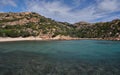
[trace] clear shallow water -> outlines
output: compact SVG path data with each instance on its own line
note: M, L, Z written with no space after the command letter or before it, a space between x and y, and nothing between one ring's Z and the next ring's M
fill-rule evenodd
M75 40L73 41L37 41L39 42L35 41L31 41L17 42L12 42L0 43L0 51L3 52L8 52L21 51L30 52L46 54L50 56L55 57L53 56L60 58L72 58L77 59L75 58L79 59L77 58L85 59L83 58L88 59L106 59L104 58L113 59L120 58L120 54L119 56L120 50L120 42L118 41L104 41L88 40Z
M0 69L4 71L0 72L1 73L0 75L3 75L9 72L13 74L10 75L15 75L12 73L15 69L12 67L18 68L19 65L22 70L21 72L19 69L15 72L19 71L16 74L16 75L21 73L21 75L27 75L26 72L29 74L31 70L31 68L28 68L28 67L35 66L36 63L39 64L43 65L42 66L38 65L39 69L38 69L35 67L33 71L37 71L32 74L33 75L38 75L40 74L45 75L49 74L54 75L77 75L120 75L120 42L118 41L112 41L86 40L74 40L70 41L30 41L12 42L6 42L0 43L0 62L5 62L0 64ZM25 64L30 64L25 68L23 67ZM56 69L56 71L54 71L53 72L52 67L54 70ZM9 63L9 68L11 69L8 69L8 65ZM41 70L41 68L44 68L44 70ZM50 70L47 69L51 68ZM28 63L33 63L31 64ZM1 66L2 64L2 68ZM57 69L55 68L57 67ZM72 70L72 74L71 72ZM46 67L47 65L47 68ZM26 69L27 67L27 70ZM64 70L65 69L67 70Z

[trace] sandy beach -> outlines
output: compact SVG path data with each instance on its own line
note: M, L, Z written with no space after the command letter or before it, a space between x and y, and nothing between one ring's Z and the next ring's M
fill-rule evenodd
M47 38L33 37L24 37L26 38L20 37L13 38L9 37L0 37L0 42L4 42L17 41L35 41L48 40L113 40L120 41L120 38L103 38L105 39L99 38L74 38L66 36L61 36L63 37L58 36L57 37L51 38Z
M27 38L19 37L15 38L7 37L0 37L0 42L4 42L15 41L26 41L39 40L44 40L42 38L34 37L25 37Z
M30 36L32 37L23 37L25 38L21 37L12 38L10 37L0 37L0 42L4 42L15 41L33 41L46 40L79 40L81 38L74 38L67 36L57 36L53 38L46 38L34 37Z

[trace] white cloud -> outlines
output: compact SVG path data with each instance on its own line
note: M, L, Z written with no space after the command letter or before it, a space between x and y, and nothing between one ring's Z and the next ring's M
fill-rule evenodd
M120 10L119 8L120 4L120 0L102 0L100 1L98 0L98 7L100 10L107 11L111 11L111 12Z
M78 7L81 3L85 1L86 0L72 0L72 4L76 7Z
M0 0L0 6L4 6L8 5L16 7L17 5L14 0Z
M86 21L91 22L95 21L95 20L100 18L107 17L109 15L108 12L111 13L115 11L118 11L120 4L118 1L119 0L96 0L97 2L97 6L96 4L88 5L84 8L80 10L76 9L77 10L71 11L77 6L67 6L67 4L66 4L61 1L55 1L57 0L51 1L47 1L47 2L44 0L29 0L31 1L26 1L26 7L28 7L24 10L28 9L26 10L31 11L39 13L44 16L54 19L58 21L66 21L72 23L80 21ZM77 1L75 2L79 4L82 1L84 0L78 0L78 3ZM74 1L76 0L72 0Z
M59 1L48 2L42 1L34 1L30 2L28 1L26 5L28 5L27 8L28 11L32 11L37 12L41 14L46 16L47 17L53 17L51 18L59 20L59 18L64 19L66 17L67 18L69 11L70 13L71 8L64 4Z

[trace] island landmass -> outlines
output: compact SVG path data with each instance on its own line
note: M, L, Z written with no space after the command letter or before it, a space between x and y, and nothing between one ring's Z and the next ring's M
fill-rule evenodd
M108 22L98 22L96 23L80 22L72 24L65 22L60 22L50 19L52 18L47 18L37 13L33 12L24 12L16 13L10 12L8 13L0 13L0 42L13 41L21 41L38 40L77 40L86 39L103 40L120 40L120 19L116 19Z

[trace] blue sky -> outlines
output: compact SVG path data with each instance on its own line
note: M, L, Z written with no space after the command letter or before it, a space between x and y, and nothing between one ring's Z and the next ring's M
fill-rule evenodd
M28 11L32 12L36 12L46 17L51 18L57 21L68 22L73 23L81 21L93 22L110 21L112 20L120 17L120 0L0 0L0 12L24 12Z

